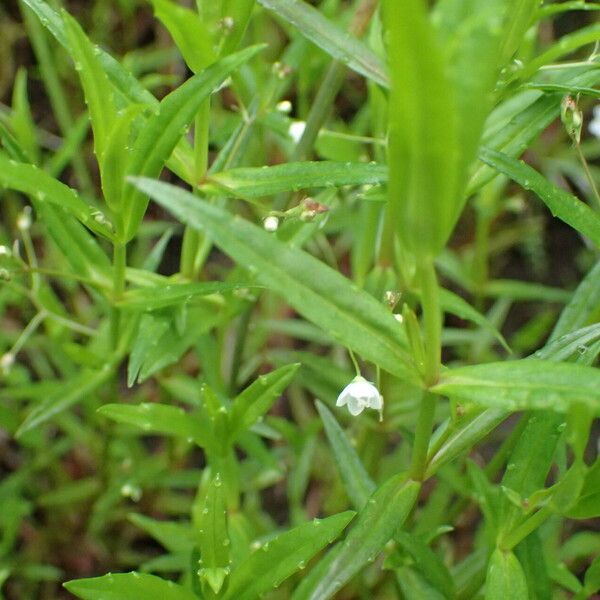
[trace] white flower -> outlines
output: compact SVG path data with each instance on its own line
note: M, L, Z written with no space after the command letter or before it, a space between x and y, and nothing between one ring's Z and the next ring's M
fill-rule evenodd
M264 219L263 224L264 229L268 232L274 232L278 229L279 221L278 217L273 215L269 215Z
M597 138L600 138L600 105L596 105L593 110L593 119L589 122L588 128L589 132Z
M338 397L336 402L336 406L347 406L349 412L354 416L358 416L366 407L380 411L380 419L383 408L383 398L376 386L359 375L352 380L342 391Z
M303 135L307 124L303 121L295 121L290 124L288 131L288 134L296 144L299 142Z

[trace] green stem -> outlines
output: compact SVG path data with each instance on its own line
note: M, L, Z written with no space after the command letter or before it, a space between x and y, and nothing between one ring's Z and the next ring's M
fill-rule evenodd
M197 114L195 119L194 142L195 182L200 183L207 173L208 165L209 137L210 111L210 99L207 99L202 105ZM197 256L203 244L204 237L202 233L187 226L184 231L183 243L180 261L180 271L183 276L188 279L193 279L197 276L200 266L198 263Z
M126 263L126 243L118 242L114 244L113 253L113 305L111 317L111 331L113 343L113 347L117 348L119 340L120 318L120 309L115 305L123 296L125 289Z
M425 384L430 385L436 384L439 376L441 361L441 343L442 315L439 296L439 288L433 260L429 257L420 260L418 268L421 287L421 301L426 344L425 369Z
M530 534L537 529L551 517L555 513L553 508L547 505L540 509L511 531L500 541L499 546L502 550L511 550Z
M579 143L575 144L577 151L578 155L584 170L587 179L592 191L594 202L593 200L594 207L596 211L600 212L600 196L596 184L592 175L590 171L589 166Z
M334 102L345 80L347 68L342 62L334 60L330 65L314 99L306 121L306 125L303 133L291 156L290 161L296 161L305 160L312 149L320 131L328 117ZM361 0L357 8L352 22L349 29L350 34L360 38L365 32L377 7L377 0ZM283 210L288 207L291 195L287 194L277 197L273 205L274 210Z
M426 471L428 450L434 423L435 414L437 403L437 396L431 392L425 391L422 398L416 428L411 463L410 478L419 481L424 481Z

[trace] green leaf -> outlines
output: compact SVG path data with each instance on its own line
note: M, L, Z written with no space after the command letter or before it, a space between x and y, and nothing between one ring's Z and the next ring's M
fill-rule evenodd
M539 173L522 161L516 160L506 155L489 148L481 148L479 157L486 163L509 177L521 185L527 190L533 191L548 207L553 215L557 217L590 239L600 249L600 216L586 204L579 200L574 196L554 185Z
M483 364L452 369L443 373L438 384L431 388L432 392L491 407L501 408L511 411L534 409L545 409L563 413L568 411L572 403L579 403L589 406L596 415L600 415L600 370L593 368L570 363L558 363L527 358L522 360Z
M136 141L131 152L127 173L131 175L141 175L151 177L157 177L179 141L185 133L185 129L192 121L205 100L220 86L231 73L262 50L264 46L252 46L222 59L191 78L162 100L157 112L149 119ZM137 188L130 188L123 201L123 218L125 239L130 240L135 234L147 207L147 201Z
M303 582L294 596L294 600L326 600L332 597L358 572L383 549L385 545L402 525L416 502L421 486L419 482L406 479L406 475L401 474L391 478L376 490L358 516L352 528L344 540L331 550L317 566L312 574Z
M563 36L547 50L536 57L515 73L515 78L526 80L531 78L540 68L557 60L562 57L571 53L583 46L594 43L600 39L600 24L595 23L586 27L583 27L572 33Z
M0 153L0 185L28 195L40 202L52 203L67 211L90 229L108 239L114 239L111 230L104 224L105 218L98 219L98 211L96 211L82 200L73 189L55 179L34 165L17 162Z
M388 310L371 296L350 283L345 277L313 257L280 241L260 228L216 206L211 205L185 191L163 183L137 178L136 185L183 222L199 230L205 230L219 247L256 276L257 282L277 292L299 313L328 332L337 340L391 373L414 382L417 375L404 348L403 330Z
M42 223L51 238L71 266L74 272L81 276L97 282L99 286L109 289L112 285L112 276L111 265L107 255L90 232L78 221L66 211L53 204L38 201L34 196L32 201L39 219Z
M215 594L219 594L226 577L229 573L229 538L227 530L227 524L224 486L220 474L216 473L209 484L199 522L199 544L201 556L201 565L197 575L208 583Z
M446 75L446 63L442 48L430 23L425 3L421 0L386 0L383 5L392 83L389 113L389 155L390 173L387 220L395 225L399 236L410 249L418 254L435 255L445 244L453 226L457 212L457 195L460 160L460 128L456 91Z
M227 292L239 289L245 289L249 286L242 284L232 284L220 282L208 282L204 283L177 283L136 289L127 291L117 305L123 308L145 311L152 311L176 305L188 303L199 297Z
M598 458L586 474L583 486L578 500L574 507L571 508L567 514L570 518L579 519L591 519L600 517L600 458Z
M505 552L497 548L493 553L488 566L485 589L485 600L505 600L509 598L512 600L529 600L527 584L521 565L515 555L511 552Z
M525 151L541 132L553 122L560 114L560 95L543 95L539 92L528 90L507 99L493 111L487 121L483 139L484 145L512 157L518 157ZM555 83L577 86L595 86L600 80L600 70L596 68L572 71L558 70L554 79ZM466 194L471 195L496 176L498 172L483 163L473 173Z
M422 600L426 598L428 600L444 600L447 596L440 594L434 587L433 588L417 569L406 566L395 569L399 587L402 591L404 600Z
M79 75L84 92L94 136L94 149L98 162L102 162L109 136L114 124L117 115L113 88L99 60L94 47L77 22L65 11L61 11L71 55L75 63L75 67Z
M412 557L419 570L423 575L443 597L454 598L454 582L448 569L441 559L422 539L415 535L411 535L402 531L400 531L395 534L394 538L400 545L404 551Z
M525 30L522 26L520 13L515 4L527 5L530 11L536 9L535 0L518 1L508 0L443 0L435 5L434 22L443 41L443 50L447 66L448 77L456 93L456 107L458 118L460 164L457 194L462 194L468 168L475 158L485 121L492 107L494 96L494 91L502 62L503 46L508 43L518 46ZM456 203L454 221L458 218L465 201ZM508 36L516 38L510 42Z
M369 476L355 449L335 418L324 404L317 400L316 405L324 425L326 434L346 491L355 508L362 509L376 488L375 484Z
M556 339L545 346L534 354L535 358L546 359L551 358L556 361L565 361L575 354L583 355L587 352L589 347L595 343L600 337L600 324L596 324L575 331Z
M427 478L431 477L440 467L452 461L459 456L471 450L475 444L485 437L507 418L508 414L506 410L501 408L492 408L484 411L472 418L469 418L466 423L460 423L455 430L428 461Z
M511 352L510 348L502 335L487 318L476 310L465 300L456 294L444 288L440 288L440 302L442 307L445 311L455 315L463 319L468 320L481 327L491 333L505 349L509 353Z
M196 596L185 588L170 581L165 580L153 575L132 572L130 573L110 574L100 577L68 581L64 586L68 591L83 600L142 600L197 600Z
M597 556L593 561L586 571L584 580L584 584L586 593L590 596L596 593L600 588L600 556Z
M569 11L591 11L600 10L600 4L586 1L587 0L564 0L563 2L555 4L549 4L540 7L537 13L537 19L539 20L550 17L558 13Z
M295 27L298 32L323 50L335 59L343 63L349 68L385 87L388 87L388 77L384 66L380 58L359 40L341 30L319 12L320 11L302 0L259 0L260 4Z
M138 427L148 434L157 434L170 435L193 440L200 445L204 445L205 439L205 428L201 423L198 415L192 415L178 407L155 403L144 403L137 405L115 404L107 404L98 409L99 413L117 422Z
M600 260L596 264L579 284L571 299L561 313L557 323L550 337L549 341L551 342L571 332L584 326L589 320L595 316L600 316Z
M280 368L268 374L261 376L233 400L229 421L229 434L231 442L236 440L239 435L251 427L269 411L271 407L295 376L300 364L292 364Z
M223 600L254 600L261 597L275 587L295 572L304 568L307 562L323 548L337 538L355 515L351 510L323 519L317 519L294 528L274 538L246 558L235 570L231 576L228 588Z
M174 40L186 63L194 73L198 73L212 63L217 58L213 49L211 36L208 29L198 13L168 0L151 0L156 16L168 30Z
M128 516L128 520L151 536L156 540L166 549L172 553L187 552L191 552L193 548L195 540L195 533L190 527L189 523L176 522L153 519L141 514L133 513Z
M121 66L115 59L99 47L94 51L112 83L124 97L133 102L138 102L144 104L158 104L156 98L142 86L132 74ZM37 16L42 24L69 53L71 49L67 37L65 25L60 15L44 0L22 0Z
M288 163L269 167L251 168L238 168L210 175L199 188L207 194L228 195L245 199L254 199L281 193L311 188L371 185L378 185L387 181L387 166L370 163L342 163L327 161L309 162Z
M28 431L37 427L81 400L87 397L102 385L114 374L115 363L112 361L105 364L103 368L97 371L83 370L71 379L65 381L54 391L34 406L16 433L16 437L20 437Z

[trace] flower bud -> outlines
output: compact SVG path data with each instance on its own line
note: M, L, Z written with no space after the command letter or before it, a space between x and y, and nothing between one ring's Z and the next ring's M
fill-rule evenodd
M562 122L565 127L570 138L578 144L580 142L583 120L582 111L578 108L576 100L572 96L566 95L561 102L561 118Z

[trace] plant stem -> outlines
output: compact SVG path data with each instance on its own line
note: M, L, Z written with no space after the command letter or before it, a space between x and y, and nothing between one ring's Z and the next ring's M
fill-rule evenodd
M425 383L429 386L435 384L439 377L441 361L441 340L442 318L439 296L439 288L433 260L429 257L420 260L418 267L421 289L421 301L426 344L425 367Z
M210 97L202 105L195 119L194 142L195 164L195 182L198 183L205 177L208 167L209 132L210 114ZM204 238L203 234L196 230L186 226L183 238L183 244L180 261L180 271L183 276L188 279L193 279L197 276L200 265L198 263L197 256L203 244Z
M600 212L600 195L597 188L596 184L590 171L589 166L585 157L582 151L580 144L576 142L575 144L579 158L583 167L585 174L593 194L593 198L594 200L593 204L596 211Z
M434 423L435 412L437 404L437 396L428 391L425 391L422 398L416 428L411 462L410 477L415 480L420 481L424 480L426 471L428 450Z
M123 296L125 289L126 261L126 243L120 242L115 242L113 250L113 305L111 317L111 332L113 344L113 348L117 348L119 340L120 318L120 309L115 305Z
M511 550L531 533L538 528L552 516L556 511L548 505L541 508L535 513L526 519L526 520L511 531L503 538L499 544L499 547L503 550Z
M314 145L320 131L328 117L332 106L345 80L347 69L346 65L340 61L334 60L330 65L313 101L311 109L306 120L306 125L302 135L293 152L290 161L297 161L306 159ZM350 34L360 38L365 32L377 6L378 0L362 0L357 7L354 17L349 29ZM287 194L278 197L272 206L276 210L283 210L288 207L291 195Z

